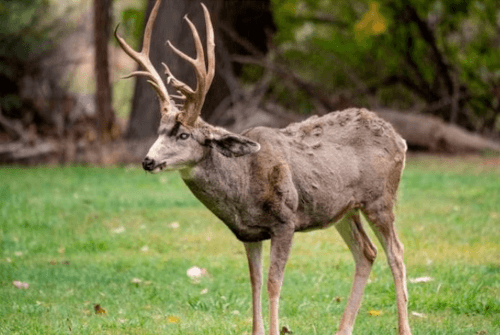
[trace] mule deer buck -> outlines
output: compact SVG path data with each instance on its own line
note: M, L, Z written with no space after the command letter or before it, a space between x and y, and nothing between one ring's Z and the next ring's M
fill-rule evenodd
M365 109L351 109L305 120L282 129L259 127L245 131L241 135L210 125L200 118L201 109L215 72L214 34L208 9L202 4L206 23L208 67L205 61L204 48L194 24L186 17L194 38L196 58L191 58L167 42L171 49L194 67L197 79L196 90L175 78L167 65L163 64L168 83L181 94L169 96L166 86L149 59L151 35L161 0L157 0L146 25L141 53L134 51L115 31L115 35L124 51L144 68L126 77L146 76L158 95L162 115L158 138L142 162L144 170L155 173L164 170L177 170L193 194L224 223L245 246L250 272L253 306L253 335L264 335L261 304L262 268L261 259L262 241L270 239L270 264L267 283L270 316L269 335L279 335L278 306L284 271L295 232L326 228L333 225L347 244L355 260L354 283L337 334L351 334L363 293L377 250L364 230L360 217L363 213L385 250L395 283L400 334L411 335L407 314L407 293L402 245L396 236L393 210L398 186L405 162L406 143L390 125ZM174 97L182 102L179 109L175 102Z

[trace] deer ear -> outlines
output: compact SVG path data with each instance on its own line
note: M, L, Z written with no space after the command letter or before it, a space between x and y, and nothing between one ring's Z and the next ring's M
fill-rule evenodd
M219 137L209 140L211 146L220 152L227 157L238 157L249 154L257 152L261 149L259 143L253 141L245 137L239 135L233 134L225 134Z

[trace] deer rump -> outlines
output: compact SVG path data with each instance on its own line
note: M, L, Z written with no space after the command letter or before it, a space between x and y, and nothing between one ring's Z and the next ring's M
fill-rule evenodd
M313 116L302 122L292 124L283 129L259 127L244 131L242 135L261 144L260 152L240 157L228 157L215 150L187 175L183 175L184 181L197 198L229 227L238 239L244 242L253 242L269 239L277 226L294 224L293 231L305 231L330 227L352 209L363 209L366 204L373 203L383 197L390 197L390 203L394 200L405 161L406 143L394 130L392 126L367 110L354 108L346 110L334 112L321 117Z

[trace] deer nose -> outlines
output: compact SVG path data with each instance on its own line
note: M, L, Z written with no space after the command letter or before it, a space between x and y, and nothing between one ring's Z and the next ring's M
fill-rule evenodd
M154 159L148 158L150 157L145 157L142 163L143 169L147 171L149 171L153 170L155 166L155 162Z

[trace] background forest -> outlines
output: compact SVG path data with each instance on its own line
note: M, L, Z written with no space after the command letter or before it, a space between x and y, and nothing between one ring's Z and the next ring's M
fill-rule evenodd
M242 0L208 1L216 29L217 61L216 78L207 98L202 116L209 122L239 131L254 125L283 126L311 114L320 114L355 106L374 110L393 123L413 149L449 152L497 150L500 131L500 61L498 55L500 44L500 4L494 0L370 1L269 0L263 1ZM154 1L105 0L60 2L49 0L21 1L3 1L0 5L0 144L1 161L35 161L50 158L56 161L103 161L95 150L118 140L141 141L155 136L159 117L155 95L144 80L119 80L121 76L137 67L119 48L111 32L119 24L119 32L136 48L140 47L145 17ZM198 1L172 0L163 4L153 37L152 62L158 66L165 60L187 84L193 81L193 71L164 46L167 39L187 52L194 52L192 41L182 17L186 13L203 32ZM480 141L477 136L470 138L465 130L476 132L494 141ZM127 160L122 153L117 153L118 160ZM133 152L128 143L127 149L112 149ZM461 126L449 130L448 124ZM464 143L480 144L468 147Z

